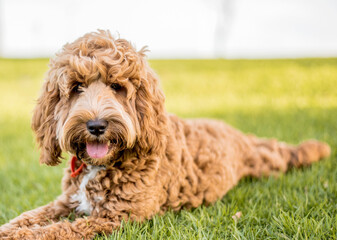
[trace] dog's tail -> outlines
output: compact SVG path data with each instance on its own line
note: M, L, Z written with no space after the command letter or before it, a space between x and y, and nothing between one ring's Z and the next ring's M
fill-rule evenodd
M270 175L276 172L284 172L293 167L307 166L314 162L318 161L329 156L331 152L330 146L326 143L314 140L309 140L304 142L299 145L295 146L279 142L273 139L261 139L251 136L250 139L253 147L251 153L244 160L243 175L247 176L248 175L257 177Z
M314 140L310 140L302 143L296 147L280 147L281 153L281 154L288 162L290 166L298 167L310 165L312 163L324 158L329 157L331 153L331 149L329 145L327 143Z

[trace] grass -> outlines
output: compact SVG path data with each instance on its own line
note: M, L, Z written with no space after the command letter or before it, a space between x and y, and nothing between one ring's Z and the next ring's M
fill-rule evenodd
M151 64L161 78L163 88L166 94L166 105L168 110L182 117L208 117L221 119L244 131L266 137L274 137L294 144L309 138L316 138L330 143L333 149L331 158L305 169L296 169L276 178L244 179L222 199L211 206L202 206L196 209L177 213L169 212L162 216L157 216L143 224L131 223L124 223L123 230L116 232L111 236L99 239L294 239L337 239L337 180L336 155L337 139L335 135L337 131L337 59L299 59L297 60L152 60ZM47 69L47 59L29 60L16 60L0 59L0 225L24 212L47 203L61 193L60 183L65 163L57 167L39 166L38 161L38 152L34 144L30 124L31 112L39 92L44 73ZM231 217L238 211L243 213L240 219L235 220Z

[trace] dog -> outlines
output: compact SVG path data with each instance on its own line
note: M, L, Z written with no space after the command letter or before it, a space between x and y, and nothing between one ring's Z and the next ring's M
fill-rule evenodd
M22 214L0 228L0 239L91 239L97 234L108 234L120 227L122 221L143 221L170 209L177 211L183 208L195 208L203 204L210 204L221 198L245 176L259 177L287 171L291 167L305 166L330 155L330 148L328 144L313 140L306 141L296 147L273 139L264 139L244 134L220 121L206 119L184 120L166 112L164 105L164 95L160 87L158 78L145 59L146 48L138 51L126 40L113 38L109 31L99 31L87 34L66 46L50 61L50 67L33 115L32 124L40 150L40 163L54 166L61 162L62 152L67 152L72 155L62 181L62 194L54 201L46 205ZM75 221L70 221L67 217L72 213L76 215Z

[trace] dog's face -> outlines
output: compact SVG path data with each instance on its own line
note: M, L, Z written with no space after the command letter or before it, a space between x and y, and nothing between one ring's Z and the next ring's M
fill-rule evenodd
M139 132L139 123L135 111L135 88L131 82L126 79L122 81L100 78L96 80L79 82L75 79L68 88L72 89L70 97L65 106L61 107L58 113L59 117L57 124L56 134L62 149L76 155L83 161L89 164L103 165L118 158L120 154L124 149L133 147L136 139L136 132Z
M50 64L50 69L37 105L34 112L32 127L36 134L41 150L40 162L50 165L57 165L62 151L66 151L76 156L88 164L99 165L109 165L118 159L125 151L130 150L145 155L158 150L165 127L164 97L158 86L158 82L154 74L145 61L143 52L136 52L132 46L125 40L114 40L108 32L100 31L96 33L90 33L70 44L65 45L63 49Z

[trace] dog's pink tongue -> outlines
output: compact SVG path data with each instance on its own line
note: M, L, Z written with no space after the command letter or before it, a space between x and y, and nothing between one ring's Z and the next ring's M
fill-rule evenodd
M105 157L108 151L108 144L104 143L88 143L86 144L86 148L88 155L92 158L96 158L94 159L101 158Z

